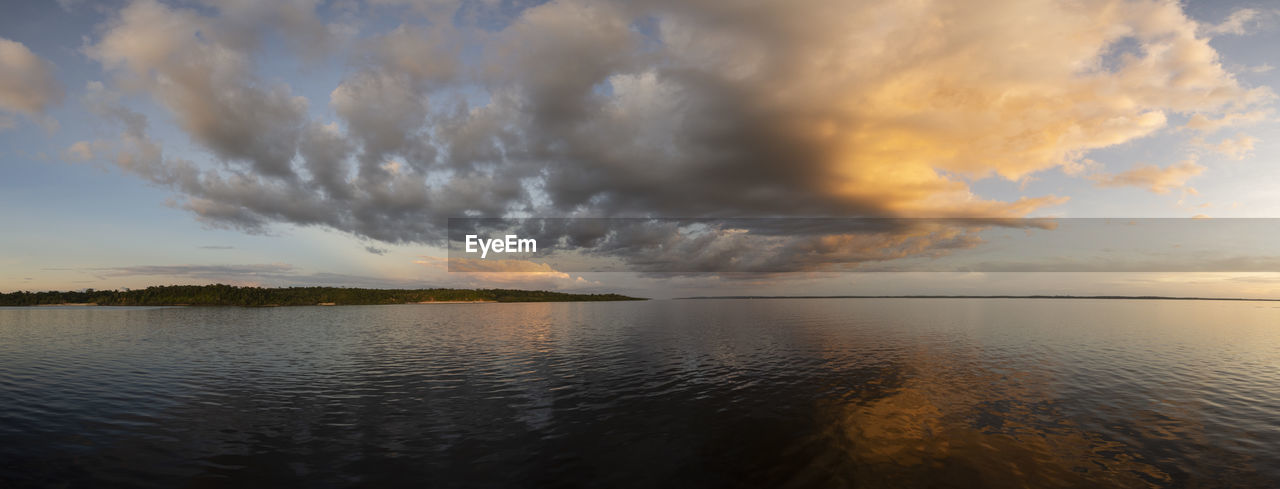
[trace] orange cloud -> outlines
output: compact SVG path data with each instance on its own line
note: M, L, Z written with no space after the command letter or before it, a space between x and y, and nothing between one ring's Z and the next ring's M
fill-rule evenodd
M1208 134L1227 127L1254 124L1266 120L1271 117L1271 110L1255 110L1246 112L1231 112L1223 114L1216 118L1200 114L1193 115L1183 127Z
M1236 138L1232 139L1231 138L1225 139L1218 143L1214 148L1218 152L1233 159L1240 160L1252 154L1257 139L1253 137L1243 134L1238 134Z
M1142 165L1125 172L1117 174L1100 174L1092 176L1098 186L1103 187L1110 187L1133 186L1143 188L1158 194L1166 194L1172 190L1185 188L1186 181L1204 171L1204 167L1189 159L1163 168L1155 165Z
M590 281L580 276L575 277L567 273L556 270L548 264L531 262L526 260L489 260L462 258L444 258L424 256L412 263L428 267L437 272L446 272L448 279L462 282L470 286L491 287L520 287L554 289L569 289L600 285L599 282Z

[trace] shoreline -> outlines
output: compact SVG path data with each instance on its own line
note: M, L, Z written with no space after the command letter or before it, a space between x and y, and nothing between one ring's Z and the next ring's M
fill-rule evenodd
M426 301L395 303L369 304L341 304L332 302L311 304L293 304L289 305L281 304L249 305L199 304L113 304L79 303L35 304L29 305L1 306L12 308L49 308L72 307L116 308L139 307L207 307L270 308L293 307L331 307L354 306L388 306L411 305L455 304L544 303L567 303L574 302L578 303L593 302L628 302L636 299L607 301L603 300L585 300L509 301L482 300L468 301Z
M491 300L475 300L471 301L430 301L408 302L404 304L415 304L413 305L422 304L465 304L488 303L499 303L499 301ZM553 302L551 301L538 301L541 302ZM571 301L563 301L566 302L573 302Z
M245 287L222 284L152 286L142 289L107 290L49 291L0 293L0 306L209 306L268 307L421 304L452 304L506 302L573 302L645 300L613 293L578 293L537 290L507 289L463 289L449 288L381 289L337 287Z

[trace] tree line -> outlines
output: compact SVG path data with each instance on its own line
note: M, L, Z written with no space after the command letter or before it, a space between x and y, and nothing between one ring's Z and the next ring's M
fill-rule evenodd
M243 287L221 284L207 285L188 285L156 286L132 290L100 290L28 292L22 291L0 294L0 306L23 306L73 304L94 304L104 306L274 306L325 305L368 305L458 301L533 302L609 301L642 300L617 294L573 294L547 291L504 289L377 289L326 287L297 287L277 288Z

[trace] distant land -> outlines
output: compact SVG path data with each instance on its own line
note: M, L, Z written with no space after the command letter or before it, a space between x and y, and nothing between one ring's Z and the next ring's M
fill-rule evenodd
M838 296L702 296L677 298L681 300L731 299L889 299L908 298L931 299L1091 299L1124 300L1182 300L1205 301L1255 301L1274 302L1280 300L1275 298L1238 298L1204 297L1139 296L1108 296L1040 295L840 295Z
M529 302L626 301L646 299L629 297L617 294L574 294L545 291L502 289L375 289L328 287L299 287L277 288L243 287L219 284L209 285L196 285L152 286L144 289L29 292L22 291L0 294L0 306L81 305L112 306L235 306L258 307L285 306L410 304L418 303Z

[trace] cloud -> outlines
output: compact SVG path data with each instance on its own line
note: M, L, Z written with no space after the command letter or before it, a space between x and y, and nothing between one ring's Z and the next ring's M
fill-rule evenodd
M288 85L260 80L252 71L250 53L259 48L263 25L277 25L298 43L324 41L324 29L305 2L228 2L219 5L221 16L215 21L192 10L170 8L156 1L140 0L130 4L104 25L104 36L84 51L118 76L121 87L148 92L174 113L182 129L222 161L246 163L255 173L284 180L295 177L291 163L297 150L297 142L306 128L307 99L293 95Z
M802 272L877 271L933 267L936 259L986 243L979 233L993 229L1017 230L1056 229L1056 221L1041 219L873 219L789 218L739 219L526 219L451 220L450 271L529 272L533 271L606 272L626 271L668 277L684 274L725 273L737 280L751 278L732 274ZM482 261L463 258L463 236L471 234L486 236L515 235L536 240L539 245L533 259L522 255L510 260L494 255ZM896 260L911 258L916 261L901 263Z
M602 285L599 281L588 280L581 276L574 276L557 270L546 264L523 260L487 260L460 258L444 258L428 256L423 256L413 262L437 273L445 273L450 282L466 287L514 287L544 289L571 290L595 289Z
M1188 127L1205 131L1237 122L1269 119L1270 90L1241 85L1176 1L1132 1L852 2L823 0L729 3L707 0L553 1L514 11L501 22L478 21L461 2L420 2L405 8L456 13L454 22L406 23L384 32L366 32L350 46L352 68L326 100L337 120L315 119L311 108L326 101L306 100L281 81L268 81L255 72L263 38L280 20L297 57L338 41L305 2L231 3L199 11L136 0L109 18L85 51L112 74L112 90L150 94L214 161L173 159L134 122L143 117L119 104L97 111L127 127L116 163L126 170L177 192L184 207L206 222L259 232L277 223L322 226L389 243L440 244L447 217L527 215L562 216L1023 216L1066 201L1061 195L1027 195L1008 200L983 199L970 189L971 182L989 177L1020 181L1052 168L1084 169L1089 152L1166 131L1171 116L1189 115ZM1164 169L1151 167L1098 177L1100 185L1138 185L1164 193L1200 171L1194 162Z
M624 259L630 269L655 272L775 272L865 270L867 265L910 257L934 257L947 254L952 250L969 248L983 242L976 234L992 223L942 220L907 220L884 222L849 220L840 221L778 220L771 222L730 222L709 223L691 228L672 223L623 229L610 233L606 240L589 248L589 252L601 255L617 255ZM1026 225L1024 220L1011 225Z
M1225 19L1220 24L1204 26L1203 31L1209 35L1221 35L1225 34L1238 35L1246 35L1251 27L1262 22L1265 17L1270 17L1273 13L1251 8L1242 8L1234 11Z
M1233 159L1239 160L1251 155L1253 151L1257 139L1245 134L1238 134L1236 138L1228 138L1223 140L1213 147L1216 151Z
M88 154L80 154L78 149L67 148L70 157L84 156L109 158L120 169L143 177L155 183L172 185L181 181L179 174L191 174L191 165L179 160L164 160L161 143L153 140L147 133L148 123L144 115L129 108L122 103L121 95L100 82L92 81L87 83L84 101L89 112L110 123L122 127L122 132L117 140L97 140L85 143L89 150Z
M228 250L235 249L235 247L226 245L206 245L198 247L201 249L214 250Z
M0 37L0 116L5 112L21 114L35 119L48 128L57 123L44 115L49 108L60 103L64 96L64 90L53 74L53 65L30 51L24 44Z
M76 162L86 162L94 159L93 143L86 141L78 141L69 146L63 153L63 159Z
M460 258L450 258L447 262L447 267L450 272L457 273L524 273L547 274L562 278L568 278L568 274L556 270L549 265L525 260L491 260ZM425 257L414 262L423 265L434 265L437 259Z
M1271 110L1254 110L1246 112L1227 112L1216 118L1202 114L1195 114L1188 121L1184 127L1188 129L1195 130L1206 134L1210 134L1227 127L1255 124L1270 119L1272 115Z
M373 246L365 246L365 250L371 254L380 255L385 255L389 250L385 248L381 248Z
M1127 171L1117 174L1098 174L1091 177L1099 187L1113 187L1132 186L1146 189L1157 194L1165 194L1177 189L1184 189L1186 181L1204 171L1206 168L1196 163L1194 159L1189 159L1164 167L1153 165L1141 165Z
M254 264L250 265L145 265L94 269L106 277L141 276L159 276L178 277L205 280L213 280L231 277L242 279L255 277L260 278L276 278L294 273L296 268L287 264Z
M102 285L114 286L125 279L140 277L144 280L138 283L153 285L157 283L178 283L199 284L222 283L249 286L328 286L385 288L389 287L410 288L426 288L435 286L423 280L380 277L331 273L310 273L289 264L271 264L182 265L143 265L87 269L82 271L94 274L99 281L109 281Z

